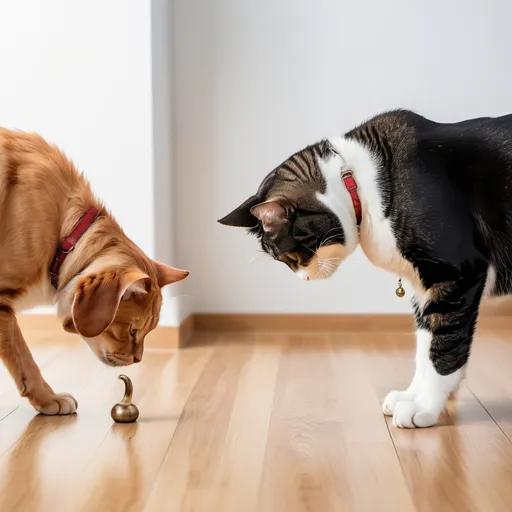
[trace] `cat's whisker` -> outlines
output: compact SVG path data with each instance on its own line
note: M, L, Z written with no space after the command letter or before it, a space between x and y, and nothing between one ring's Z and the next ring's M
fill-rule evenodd
M339 243L341 243L341 240L337 237L339 236L333 236L331 237L325 241L324 242L320 247L324 247L329 245L330 242L334 241L339 240Z
M333 273L338 267L338 263L333 263L332 261L324 260L323 259L318 261L318 268L322 270L326 270L328 272Z
M334 258L319 258L319 262L330 264L336 264L332 262L341 262L342 258L336 257L332 257Z
M323 280L331 275L332 275L332 271L329 269L325 267L322 267L320 272L320 276Z
M325 246L329 241L334 240L339 237L341 236L336 234L334 235L332 235L325 240L324 240L320 246L321 247Z
M183 298L190 298L196 300L198 300L199 299L195 296L188 294L181 294L179 295L170 297L171 301L172 300Z
M325 245L329 240L334 239L337 237L339 237L343 234L341 232L339 233L335 233L328 236L326 235L322 240L320 244L320 247Z
M337 268L339 265L339 263L335 262L325 262L323 265L330 268Z
M259 251L259 254L252 256L247 262L248 265L253 263L259 260L265 256L266 256L266 253L262 251Z
M322 266L320 267L319 268L319 275L322 277L326 277L330 271L331 270L323 266Z
M329 229L325 234L323 238L321 243L320 244L320 248L323 245L325 240L331 232L335 230L339 230L342 231L342 228L340 227L335 227L330 229Z
M302 242L301 245L310 251L315 255L318 256L317 252L312 249L311 249L304 244Z

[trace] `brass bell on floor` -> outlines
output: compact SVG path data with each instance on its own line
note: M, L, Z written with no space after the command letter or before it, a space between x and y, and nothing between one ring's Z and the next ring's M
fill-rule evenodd
M125 383L125 393L122 401L113 406L111 412L111 416L114 421L120 423L128 423L135 422L139 415L139 411L136 405L132 403L133 386L131 381L128 376L122 374L117 377Z

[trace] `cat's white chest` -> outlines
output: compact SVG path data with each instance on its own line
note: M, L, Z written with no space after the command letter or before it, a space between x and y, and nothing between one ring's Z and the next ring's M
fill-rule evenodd
M394 274L398 277L405 279L414 287L417 292L424 292L424 288L417 272L411 263L403 257L398 249L396 239L391 228L391 224L389 220L383 217L381 213L375 210L376 204L368 206L366 218L362 222L360 233L360 244L363 251L371 263L375 266L385 270Z
M369 208L362 223L360 233L360 244L365 254L372 264L380 268L393 272L400 272L401 268L404 264L397 248L396 241L391 229L390 223L387 219L381 218L374 218L379 216L373 215Z

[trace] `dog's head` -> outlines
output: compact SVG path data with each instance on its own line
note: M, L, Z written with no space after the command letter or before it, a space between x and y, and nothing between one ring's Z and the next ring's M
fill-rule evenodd
M112 366L121 366L136 363L142 359L145 336L158 325L162 300L161 289L166 285L180 281L187 277L189 273L158 262L151 261L149 267L143 271L139 268L127 266L112 266L91 272L87 272L75 280L70 312L64 319L63 326L66 331L78 334L83 338L101 361Z

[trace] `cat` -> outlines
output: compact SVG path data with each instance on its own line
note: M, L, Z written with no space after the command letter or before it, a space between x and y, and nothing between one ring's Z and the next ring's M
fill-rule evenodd
M161 287L186 279L189 272L152 260L127 236L105 207L94 196L89 184L64 153L37 134L0 128L0 357L11 375L19 391L39 413L46 415L60 415L76 413L77 400L68 393L56 393L44 379L24 339L17 321L16 313L39 305L56 305L64 330L81 336L100 360L110 366L130 365L142 361L145 336L157 326L162 302Z
M436 425L450 395L456 392L465 374L482 298L509 295L512 287L512 115L469 119L451 123L440 123L409 110L400 109L380 113L340 136L323 139L294 154L266 176L256 193L218 222L225 225L245 228L258 238L264 251L287 266L302 280L328 279L359 244L372 264L405 279L413 290L412 302L416 323L416 353L414 377L406 390L389 392L382 404L383 413L393 417L394 426L402 428L430 427Z

